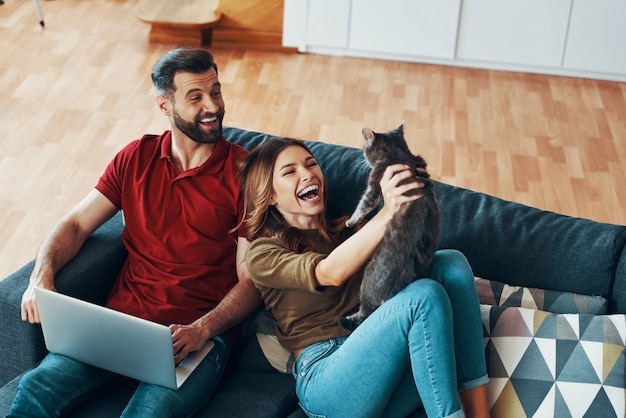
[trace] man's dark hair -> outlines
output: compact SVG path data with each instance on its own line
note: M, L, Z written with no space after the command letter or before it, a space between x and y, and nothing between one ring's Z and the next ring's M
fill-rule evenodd
M151 77L157 94L165 97L172 98L176 89L174 82L175 75L180 72L188 72L196 74L204 73L212 68L218 73L217 66L211 53L204 49L187 47L183 47L169 51L158 60L154 66Z

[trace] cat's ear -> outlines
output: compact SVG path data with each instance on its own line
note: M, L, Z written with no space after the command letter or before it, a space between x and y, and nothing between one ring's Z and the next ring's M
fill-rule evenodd
M397 131L402 135L404 135L404 119L396 129L396 131Z
M364 138L368 144L374 142L375 138L375 134L372 130L367 128L363 128L362 130L362 134Z

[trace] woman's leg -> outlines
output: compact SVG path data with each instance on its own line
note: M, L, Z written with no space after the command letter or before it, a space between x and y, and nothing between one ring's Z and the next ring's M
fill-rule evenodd
M467 418L489 418L490 414L487 396L487 385L482 385L480 386L465 390L459 394L464 411Z
M159 417L185 417L190 416L200 408L212 395L219 383L226 367L231 349L231 344L226 336L218 336L213 338L215 345L181 387L176 391L160 386L144 383L140 384L123 412L121 417L131 417L135 418L144 417L148 418Z
M94 389L114 379L116 374L74 360L67 357L50 353L42 361L38 366L25 374L20 381L12 406L9 412L9 417L57 417L71 407L73 402L86 395Z
M467 260L463 254L455 250L440 250L435 255L430 274L431 278L440 282L448 295L452 307L455 350L460 395L463 406L469 416L488 416L488 410L485 385L488 381L483 343L482 324L479 302L472 270ZM469 413L474 410L477 415Z
M383 417L403 417L412 416L422 405L421 398L415 384L415 380L411 368L407 368L404 375L397 385L396 388L388 402L385 409L381 415Z
M331 340L313 345L304 350L297 359L294 373L296 377L296 390L303 408L312 416L344 417L349 416L369 417L380 416L405 416L423 403L429 417L461 416L460 403L458 398L451 326L452 314L447 295L440 284L430 279L422 279L413 283L393 298L387 301L360 325L348 338ZM406 378L408 370L412 372L413 380ZM420 395L415 396L415 385ZM403 392L407 396L397 396ZM389 405L392 399L395 405Z

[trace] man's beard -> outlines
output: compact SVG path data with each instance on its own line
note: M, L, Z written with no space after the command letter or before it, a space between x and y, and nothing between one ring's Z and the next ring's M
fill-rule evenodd
M199 143L208 144L217 143L222 136L222 122L224 114L223 112L209 115L209 117L217 116L218 126L214 129L207 131L201 128L199 120L208 116L204 115L198 117L192 122L184 120L177 111L175 108L173 111L173 116L175 125L181 132L194 141Z

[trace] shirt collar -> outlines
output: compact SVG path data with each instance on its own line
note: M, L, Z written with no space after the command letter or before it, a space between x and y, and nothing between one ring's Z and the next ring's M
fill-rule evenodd
M201 173L210 174L215 173L220 171L225 161L228 150L228 145L223 135L218 141L210 157L201 166L188 170L189 173L197 174ZM160 154L160 158L170 160L172 157L171 149L172 141L172 135L171 131L165 131L162 138Z

